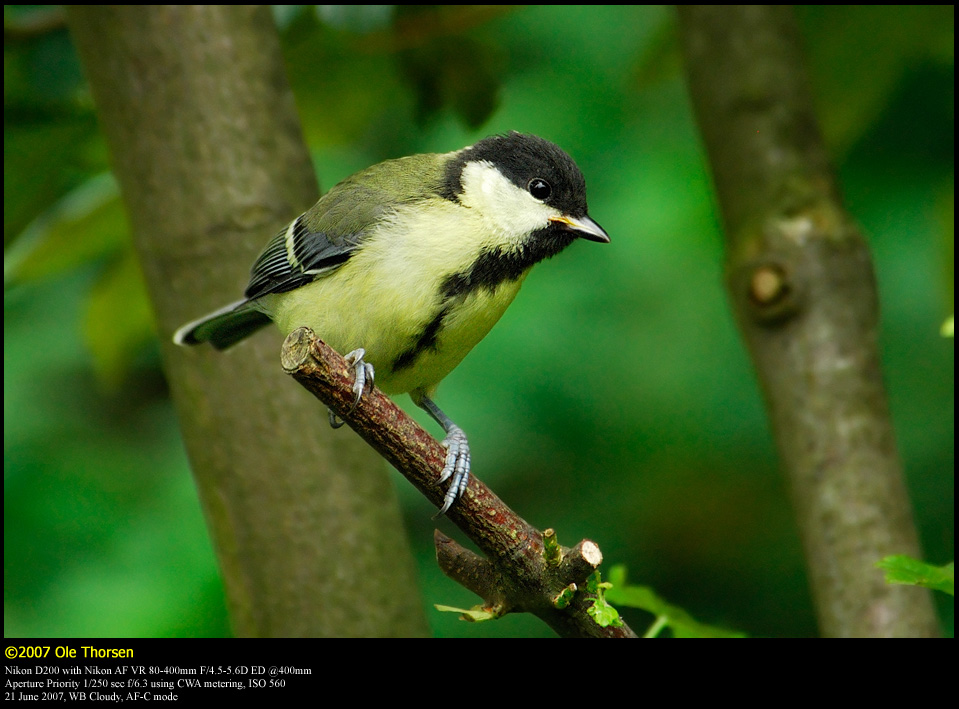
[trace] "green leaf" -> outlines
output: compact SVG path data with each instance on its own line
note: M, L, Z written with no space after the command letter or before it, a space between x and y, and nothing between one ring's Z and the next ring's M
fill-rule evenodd
M157 336L152 309L138 262L132 250L127 249L121 257L102 272L90 292L83 323L84 339L93 357L94 367L101 384L111 391L117 390L130 370L135 357Z
M587 610L588 614L592 617L595 622L602 627L621 627L623 623L617 610L612 606L602 597L598 597L594 602Z
M586 580L586 592L596 596L587 611L596 623L602 627L621 627L623 623L617 610L606 601L605 592L612 586L607 582L602 582L600 573L597 569Z
M618 564L610 570L609 576L612 588L604 594L611 602L618 605L642 609L656 616L658 625L664 621L672 630L676 638L706 637L745 637L744 634L698 622L684 610L667 602L656 595L651 588L644 586L631 586L626 584L626 567Z
M27 281L39 279L73 269L105 256L112 256L130 247L126 217L120 200L116 182L111 173L104 173L88 180L58 201L29 225L5 254L4 271L5 286L14 281Z
M885 570L887 583L914 585L941 591L954 597L954 561L938 567L904 555L894 555L887 557L876 563L877 567Z
M468 609L464 609L438 604L433 604L438 611L445 612L459 613L463 619L472 622L479 622L498 619L498 617L494 612L480 608Z

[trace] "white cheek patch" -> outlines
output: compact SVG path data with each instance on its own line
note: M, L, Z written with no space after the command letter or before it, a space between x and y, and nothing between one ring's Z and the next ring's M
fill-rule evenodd
M480 181L481 189L484 195L489 196L494 195L498 186L501 181L497 179L496 170L486 169L489 163L483 163L484 167L474 170L479 175L478 180ZM475 163L478 167L481 163ZM472 168L472 164L468 167Z
M536 199L526 190L515 185L487 161L467 162L462 175L463 193L460 200L463 205L475 210L484 220L490 230L495 232L508 242L516 243L524 239L532 232L548 226L550 217L560 216L560 212Z

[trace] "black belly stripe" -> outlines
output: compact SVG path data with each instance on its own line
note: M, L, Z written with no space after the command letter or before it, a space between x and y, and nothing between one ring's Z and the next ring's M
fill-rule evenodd
M517 279L534 264L527 261L523 252L511 254L495 249L489 249L482 252L468 271L453 274L444 279L441 290L445 300L459 296L464 296L480 288L484 288L492 292L503 282Z
M492 248L484 250L467 271L451 274L444 279L440 287L441 307L437 314L415 339L414 344L393 360L391 367L394 372L411 367L422 352L428 350L436 351L438 338L446 318L454 307L463 302L468 295L482 288L493 294L501 283L515 280L521 277L536 263L559 252L576 237L573 233L551 226L533 234L521 248L510 251Z
M438 336L444 321L450 310L450 306L446 305L426 326L417 338L414 344L395 359L391 366L392 371L396 372L412 366L420 354L429 349L435 350Z

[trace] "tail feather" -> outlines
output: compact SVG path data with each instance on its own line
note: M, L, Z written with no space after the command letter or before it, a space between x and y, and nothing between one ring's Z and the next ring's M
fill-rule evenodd
M268 316L253 307L250 301L245 299L228 305L201 318L186 324L177 330L173 337L174 343L185 346L209 342L215 349L222 350L228 348L268 324L270 320Z

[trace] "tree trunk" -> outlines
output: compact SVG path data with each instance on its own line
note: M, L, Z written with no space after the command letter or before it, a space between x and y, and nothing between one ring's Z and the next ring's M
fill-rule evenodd
M316 200L318 189L284 71L276 30L269 9L245 6L81 6L68 11L71 28L95 98L157 318L165 364L205 514L222 569L234 630L240 636L409 636L427 632L407 544L385 463L350 432L325 428L326 412L280 369L280 334L268 331L222 354L208 347L178 348L169 339L176 327L240 297L253 259L272 234Z
M928 590L887 584L875 563L888 554L920 555L892 429L877 348L878 298L868 247L844 208L813 111L802 62L798 30L790 8L778 6L691 6L680 9L681 31L692 99L707 149L725 224L729 297L761 381L779 454L789 483L804 546L821 632L828 636L930 636L939 633Z

